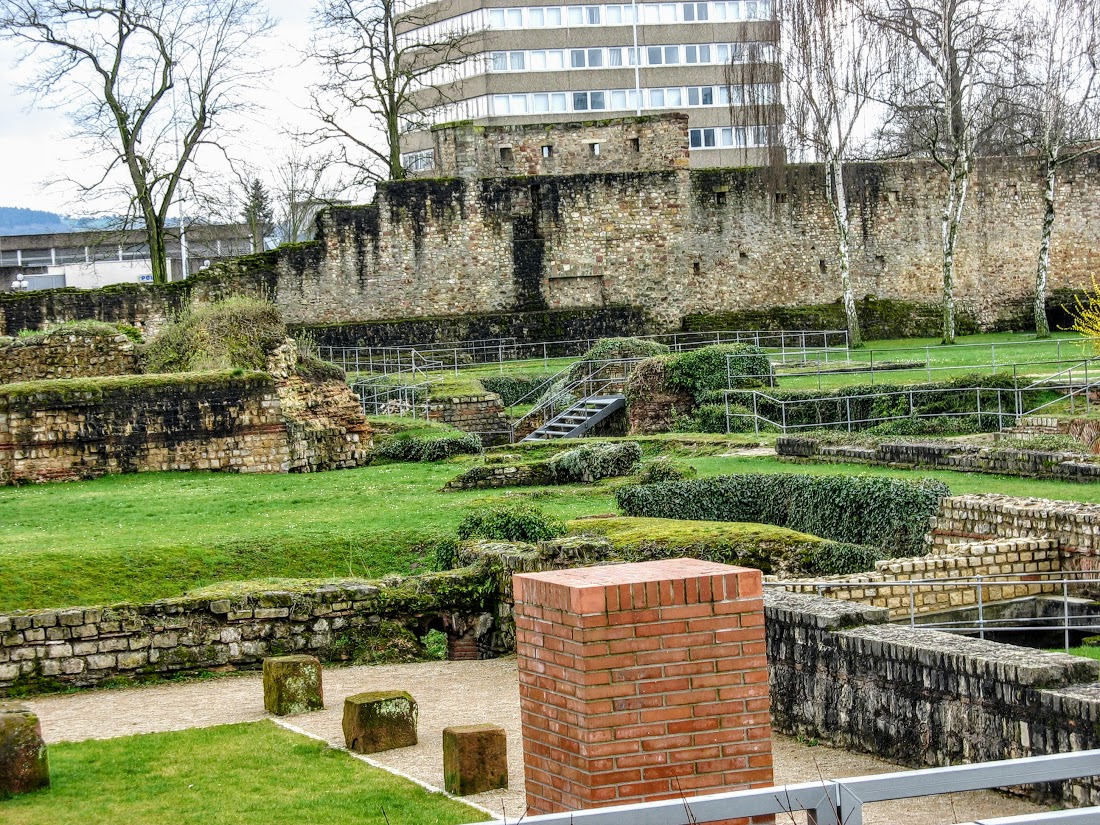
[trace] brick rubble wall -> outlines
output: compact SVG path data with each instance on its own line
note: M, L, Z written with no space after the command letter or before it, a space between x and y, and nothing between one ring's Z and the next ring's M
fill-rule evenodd
M522 726L528 810L538 814L769 785L773 779L760 571L688 559L680 559L517 575L514 580Z
M1100 505L1032 498L1023 498L994 494L977 494L944 498L941 502L939 514L933 518L928 540L932 552L943 552L947 545L968 541L990 541L1002 539L1045 538L1057 543L1064 556L1064 568L1068 571L1090 571L1100 569Z
M816 738L842 748L873 754L912 767L942 766L1100 748L1100 664L1090 659L1011 646L929 630L887 624L884 609L768 589L764 597L774 726L787 734ZM1042 787L1042 794L1065 804L1079 806L1100 804L1100 780L1094 777Z
M46 384L11 384L0 388L0 484L91 478L113 473L182 470L217 470L237 472L286 472L288 465L287 431L272 378L265 374L192 373L186 374L53 381ZM24 391L27 387L40 389L30 394Z
M849 445L822 445L812 438L786 436L777 439L776 452L782 458L827 463L859 463L911 468L933 467L965 472L976 472L1080 482L1100 482L1100 464L1079 453L1057 453L1001 447L980 447L976 445L916 443L886 443L873 447Z
M784 588L793 592L810 593L887 609L892 620L904 619L912 613L919 615L978 605L978 593L975 583L957 583L956 579L982 577L1009 577L1035 581L998 584L994 581L983 583L982 600L986 604L1045 593L1061 593L1061 585L1041 583L1042 574L1061 572L1063 555L1056 541L1048 539L1004 539L985 542L968 542L937 546L929 556L877 561L873 572L819 577L807 584L785 583ZM915 580L943 580L936 584L907 584Z
M0 343L0 384L41 380L136 374L141 372L134 343L123 334L114 334L61 331L52 334L15 339L7 344Z
M448 424L464 432L475 433L481 436L483 444L487 446L509 442L509 423L501 397L495 393L487 393L483 395L459 396L432 400L429 404L427 415L428 420Z
M265 656L307 652L328 661L348 660L365 649L385 647L388 637L377 639L384 622L397 623L411 634L421 636L431 627L445 630L457 649L468 655L469 639L491 638L492 620L464 582L479 582L488 574L481 568L386 582L335 583L306 592L258 591L232 597L181 597L147 604L21 612L0 615L0 697L9 692L33 693L73 686L92 687L116 677L151 678L212 669L258 668Z

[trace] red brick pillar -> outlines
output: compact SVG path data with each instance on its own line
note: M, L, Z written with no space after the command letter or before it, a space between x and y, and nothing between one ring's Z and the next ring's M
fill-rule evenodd
M689 559L679 559L515 575L514 585L524 757L529 814L547 813L771 785L773 781L761 573L757 570Z

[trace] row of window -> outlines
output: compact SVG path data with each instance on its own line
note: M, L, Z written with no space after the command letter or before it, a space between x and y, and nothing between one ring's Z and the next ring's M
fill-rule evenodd
M745 148L749 147L766 146L770 144L770 133L774 130L764 126L752 127L717 127L697 128L689 130L689 144L691 149L725 148L730 147Z
M638 90L604 90L493 95L490 116L597 111L629 111L638 109ZM732 86L718 86L651 88L641 90L644 109L654 109L714 106L745 105L746 100L764 104L775 102L777 93L776 87L770 84L760 84L754 87Z
M618 5L562 6L490 9L488 25L492 29L558 28L567 27L631 25L635 23L660 24L771 19L773 13L772 0L713 0L709 2L666 3L643 3Z
M710 2L676 3L643 3L622 5L523 7L475 10L418 28L398 36L400 44L431 44L460 33L473 33L487 30L508 30L620 25L710 22L743 21L773 19L774 11L772 0L710 0Z
M647 46L637 49L630 47L619 47L491 52L489 65L491 72L535 71L549 71L570 68L612 68L638 65L639 57L643 66L719 64L751 62L770 62L776 58L773 44L757 43L718 44L662 45Z

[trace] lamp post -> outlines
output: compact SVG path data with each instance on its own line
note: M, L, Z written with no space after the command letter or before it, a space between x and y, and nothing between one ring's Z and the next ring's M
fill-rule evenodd
M22 292L30 289L30 284L26 279L25 275L21 272L16 274L15 279L11 284L11 290L14 292Z

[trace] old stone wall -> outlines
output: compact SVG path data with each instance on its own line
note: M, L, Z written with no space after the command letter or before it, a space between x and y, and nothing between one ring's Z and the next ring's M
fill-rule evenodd
M985 447L953 443L886 443L873 447L850 445L827 445L807 437L782 437L777 439L776 450L778 456L791 460L830 463L860 463L912 468L941 468L964 472L977 472L1081 482L1100 482L1100 464L1079 453L1059 453L1015 449L997 446Z
M476 126L469 122L434 127L432 131L435 165L430 175L437 178L454 177L476 178L521 175L583 174L679 168L687 169L690 164L688 141L688 117L680 112L652 116L608 119L604 120L522 125Z
M793 582L784 584L785 589L799 593L810 593L887 609L892 620L974 606L979 603L978 587L972 582L960 583L958 579L972 579L978 576L993 579L983 583L981 599L986 604L1045 593L1061 593L1061 585L1042 583L1043 575L1061 571L1063 556L1056 541L1049 539L1003 539L979 542L939 545L927 556L877 561L872 572L820 577L804 584ZM1019 581L1000 584L997 577L1010 577ZM940 583L910 584L915 581Z
M381 184L373 205L331 209L321 217L318 242L218 265L195 282L147 290L0 297L5 331L83 316L153 324L174 306L237 292L272 297L291 324L312 326L550 310L589 311L606 307L641 307L651 314L654 327L677 328L685 317L834 303L840 295L829 212L821 196L823 176L819 166L791 166L778 176L763 169L671 170L404 181ZM923 312L934 319L941 278L938 223L944 176L934 164L920 160L850 166L848 170L853 226L853 279L856 296L876 296L874 305L908 317ZM960 311L987 329L1021 321L1020 309L1032 292L1033 264L1041 214L1041 189L1032 160L984 159L976 169L957 260L956 293ZM1062 208L1054 232L1051 289L1089 287L1100 247L1100 158L1089 156L1066 167L1061 183Z
M767 589L765 593L765 623L771 687L773 726L787 734L816 738L839 747L875 754L891 761L915 767L941 766L1100 748L1100 687L1097 662L1089 659L1017 647L918 628L886 624L887 614L884 609ZM1070 805L1094 805L1100 802L1100 784L1095 777L1044 786L1043 794Z
M941 500L939 515L933 518L927 541L932 552L939 553L958 543L969 541L987 542L1005 539L1034 538L1049 539L1057 543L1063 553L1065 569L1069 571L1088 571L1100 569L1100 505L1033 498L1021 498L995 494L952 496Z
M427 417L429 421L439 422L451 425L465 432L478 434L486 446L509 442L510 421L505 412L501 397L495 393L487 393L483 395L458 396L432 400L428 406Z
M217 470L239 472L287 472L289 460L286 429L272 377L263 373L187 373L173 375L129 376L11 384L0 387L0 484L91 478L111 473L180 470Z
M0 343L0 384L29 381L135 374L141 372L134 344L126 335L74 330L62 330L51 334L15 339L7 343Z
M205 670L259 667L265 656L307 652L328 661L369 659L371 650L394 656L398 647L415 654L416 640L432 628L445 631L455 642L491 636L491 620L482 607L479 585L488 573L481 568L396 581L337 583L302 591L260 590L224 597L185 597L146 604L22 612L0 616L0 695L54 690L68 686L94 686L118 676L139 679Z

